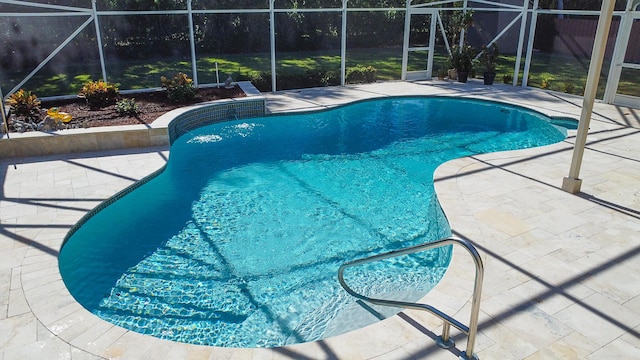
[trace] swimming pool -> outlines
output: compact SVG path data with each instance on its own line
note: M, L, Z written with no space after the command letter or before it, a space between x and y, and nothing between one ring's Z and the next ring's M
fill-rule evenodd
M341 289L335 276L339 266L347 261L448 236L451 230L433 192L433 171L440 164L451 159L474 154L539 146L559 142L566 136L543 115L516 107L481 101L422 97L407 97L365 101L321 112L281 115L226 122L199 128L174 141L169 162L161 173L93 214L69 235L60 253L60 271L72 295L85 307L102 318L129 329L154 336L189 343L233 347L271 347L319 339L348 331L354 301ZM439 282L450 260L450 248L360 268L346 275L350 284L365 295L383 294L405 300L417 300Z

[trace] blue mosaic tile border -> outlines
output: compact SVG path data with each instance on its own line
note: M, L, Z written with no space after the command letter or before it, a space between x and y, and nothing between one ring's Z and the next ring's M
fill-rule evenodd
M138 188L157 176L165 170L166 164L159 169L140 180L135 182L124 189L120 191L101 203L83 216L68 232L65 237L62 243L62 247L75 232L82 226L91 218L96 214L112 204L116 201Z
M244 118L256 117L265 115L265 101L262 97L261 99L242 100L223 103L214 103L195 108L179 115L169 123L168 127L170 143L171 144L181 136L197 128L220 122ZM160 174L165 170L166 165L156 171L115 194L84 215L69 231L62 242L62 247L75 232L91 218L96 214L120 199L146 183Z
M181 136L195 129L216 123L232 120L261 116L265 115L265 100L262 98L256 99L240 100L200 107L188 111L178 116L169 123L168 128L170 143L171 145Z

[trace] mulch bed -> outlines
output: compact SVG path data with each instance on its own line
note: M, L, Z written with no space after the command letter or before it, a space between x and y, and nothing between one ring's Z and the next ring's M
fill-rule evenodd
M163 114L177 108L197 103L229 98L245 97L247 95L236 85L232 89L223 88L207 88L199 89L196 98L186 103L180 103L170 102L165 91L150 92L121 95L121 98L133 98L140 111L136 116L124 116L117 113L115 105L96 110L90 109L82 98L60 101L42 101L41 108L45 111L50 108L57 107L59 112L64 112L72 115L72 120L66 124L66 128L81 128L141 124L149 124Z

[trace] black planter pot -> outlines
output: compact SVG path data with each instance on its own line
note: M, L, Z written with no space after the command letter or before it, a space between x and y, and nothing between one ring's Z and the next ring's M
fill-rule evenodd
M496 75L496 73L494 72L485 72L483 75L485 85L493 85Z
M467 82L468 78L469 72L458 71L458 82L465 83Z

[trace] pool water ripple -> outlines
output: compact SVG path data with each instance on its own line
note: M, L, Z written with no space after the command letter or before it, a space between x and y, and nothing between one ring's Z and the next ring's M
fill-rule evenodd
M314 340L352 330L348 323L362 325L378 319L351 319L354 302L337 284L337 268L344 262L449 236L451 231L433 190L433 173L437 166L451 159L481 153L546 145L564 140L565 134L549 123L549 119L537 113L481 101L432 98L393 98L362 102L318 113L275 116L222 123L197 129L172 144L170 159L163 173L99 212L73 233L61 251L60 268L66 285L81 304L103 319L135 331L181 342L230 347L271 347ZM432 289L444 275L451 256L451 248L444 248L354 268L347 273L347 281L360 293L385 297L396 296L415 301Z

